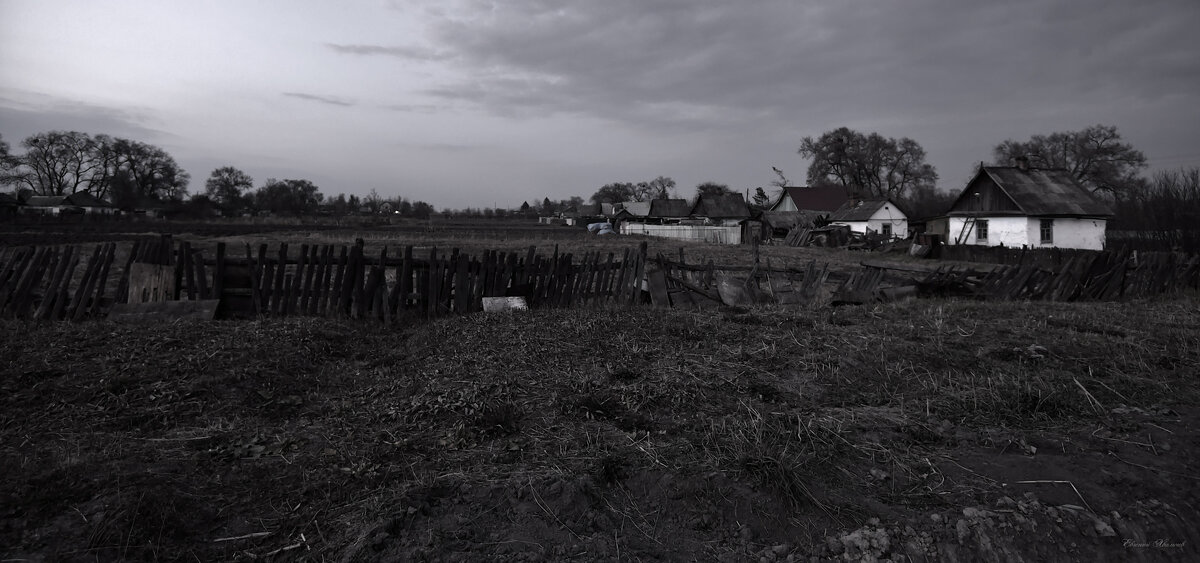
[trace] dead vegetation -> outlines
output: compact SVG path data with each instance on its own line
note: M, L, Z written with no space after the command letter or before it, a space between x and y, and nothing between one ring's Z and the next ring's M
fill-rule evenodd
M0 360L0 558L59 560L612 560L665 558L713 560L912 557L1089 560L1110 553L1148 560L1194 555L1197 482L1196 374L1200 365L1200 332L1193 303L1178 301L1088 304L983 303L926 300L869 307L732 309L698 312L642 309L550 310L456 317L405 329L330 319L290 319L253 322L181 322L154 327L4 321ZM1130 550L1123 540L1185 542L1184 548Z

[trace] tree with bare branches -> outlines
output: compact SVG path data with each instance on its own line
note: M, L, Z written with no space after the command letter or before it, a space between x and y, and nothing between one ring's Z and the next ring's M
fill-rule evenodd
M994 147L995 165L1008 165L1019 157L1028 158L1030 167L1066 169L1083 185L1096 193L1112 196L1144 188L1147 182L1139 173L1148 166L1145 155L1131 145L1123 142L1115 126L1095 125L1079 131L1067 132L1056 132L1049 135L1035 135L1025 142L1007 140Z

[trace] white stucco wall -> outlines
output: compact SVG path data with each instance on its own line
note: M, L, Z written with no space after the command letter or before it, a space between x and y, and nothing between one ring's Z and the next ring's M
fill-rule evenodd
M977 237L977 225L966 226L967 217L949 217L950 231L945 244L957 244L962 233L969 229L969 234L962 239L961 244L996 246L1020 247L1029 244L1028 232L1029 218L1024 216L1017 217L980 217L979 220L988 220L988 237L986 241L980 241Z
M868 221L834 221L833 224L850 226L851 231L863 234L869 229L877 233L881 233L883 224L888 223L892 224L892 236L896 238L906 238L908 234L908 222L906 216L889 204L875 212Z
M1025 217L980 217L988 221L988 237L986 242L977 240L975 228L972 228L970 233L961 244L985 244L989 246L999 246L1039 248L1067 248L1097 250L1103 250L1105 246L1106 221L1103 219L1081 218L1053 218L1053 243L1041 244L1041 217ZM945 244L956 244L961 232L965 229L966 217L949 217L949 231Z
M1058 218L1053 218L1053 244L1041 244L1041 218L1033 217L1028 221L1030 247L1048 248L1052 247L1097 250L1104 250L1106 241L1106 220L1102 219Z

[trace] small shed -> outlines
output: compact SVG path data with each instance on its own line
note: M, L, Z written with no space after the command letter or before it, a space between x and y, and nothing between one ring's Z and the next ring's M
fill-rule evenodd
M763 225L764 233L764 238L781 238L785 236L795 227L812 228L822 219L828 217L813 211L763 211L759 219Z
M707 224L721 226L735 226L751 217L750 209L741 193L731 193L733 194L710 195L706 194L700 196L692 207L689 214L693 217L705 219Z
M850 200L844 204L830 216L831 224L849 226L852 232L865 235L870 234L877 234L887 238L907 238L908 226L907 216L893 201L886 199L875 199L871 200Z
M690 216L690 207L685 199L655 199L650 202L650 210L647 217L650 219L655 219L663 223L677 222Z

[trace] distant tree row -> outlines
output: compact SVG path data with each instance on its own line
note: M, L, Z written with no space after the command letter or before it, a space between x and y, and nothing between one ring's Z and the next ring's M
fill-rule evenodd
M328 200L311 181L303 179L268 179L258 190L253 190L254 179L246 173L232 166L225 166L214 170L206 182L203 197L215 204L225 215L254 214L269 212L273 214L298 216L323 214L332 215L374 214L386 213L418 218L427 218L433 211L433 206L423 201L411 201L401 197L386 200L373 189L363 198L342 193Z
M137 141L103 135L91 135L75 131L51 131L30 136L21 142L24 154L11 154L8 144L0 140L0 183L15 186L18 192L47 196L61 196L83 191L122 207L134 207L145 201L181 201L187 194L189 175L181 169L171 155L159 147Z
M250 175L232 166L218 167L205 182L204 190L188 199L189 176L164 149L146 143L104 135L92 135L76 131L51 131L30 136L21 142L24 153L15 154L9 144L0 136L0 185L12 186L19 195L60 196L85 192L125 210L159 204L189 210L216 207L225 215L266 212L289 215L381 213L385 208L404 216L426 218L433 212L433 205L420 201L409 201L402 197L385 200L374 190L364 198L341 195L327 202L317 186L306 179L269 179L256 190Z
M925 217L943 213L952 203L957 190L941 191L936 186L938 175L933 166L925 162L925 152L917 142L909 138L886 138L876 133L865 134L843 127L825 133L819 137L805 137L797 153L812 160L806 174L809 186L837 185L860 197L888 197L905 204L915 217ZM1005 140L993 149L993 166L1009 166L1019 157L1025 157L1033 168L1058 168L1068 170L1081 184L1097 195L1110 199L1127 199L1149 184L1140 174L1147 167L1145 155L1122 140L1115 126L1095 125L1079 131L1036 135L1025 141ZM779 187L787 186L787 179L778 168L773 168L780 180L772 183Z
M616 203L628 201L647 201L655 199L664 199L672 197L676 182L669 177L659 176L652 180L635 183L623 182L610 183L602 187L589 198L593 204L610 203Z

